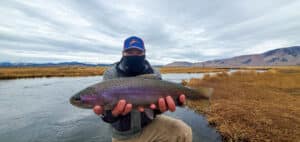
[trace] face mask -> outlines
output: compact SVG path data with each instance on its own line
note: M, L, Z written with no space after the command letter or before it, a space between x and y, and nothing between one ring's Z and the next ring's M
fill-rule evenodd
M123 56L121 60L121 64L124 71L125 72L132 76L140 74L144 71L145 67L145 55L141 56Z

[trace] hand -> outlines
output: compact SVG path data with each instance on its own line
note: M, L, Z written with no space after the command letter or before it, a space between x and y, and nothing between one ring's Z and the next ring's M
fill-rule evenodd
M129 113L132 109L132 104L128 103L126 103L126 100L122 99L120 100L119 101L112 111L112 115L116 117L120 115L125 115ZM101 105L97 105L95 106L94 106L93 110L95 114L99 115L103 114L103 107L99 106Z
M176 106L174 101L172 97L170 96L165 97L167 98L159 98L158 101L159 110L162 112L164 112L168 110L171 110L169 111L174 112L176 110ZM182 93L179 97L179 102L180 104L184 104L185 102L185 95L183 94ZM152 109L156 109L156 105L155 104L151 104L149 107ZM139 108L138 106L138 110L141 112L145 111L144 110L144 108L140 106Z
M172 97L170 96L165 97L167 98L159 98L158 101L159 110L162 112L164 112L168 110L171 110L169 111L174 112L176 110L176 106L174 101ZM183 94L182 93L179 97L179 103L184 104L185 102L185 95ZM157 106L155 104L151 104L150 107L152 109L156 109Z

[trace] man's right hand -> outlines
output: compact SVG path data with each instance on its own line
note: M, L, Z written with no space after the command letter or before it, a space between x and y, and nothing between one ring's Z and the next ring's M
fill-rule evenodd
M128 103L126 103L126 100L122 99L120 100L119 101L112 111L112 115L116 117L120 115L125 115L129 113L132 109L132 104ZM101 105L98 105L94 106L93 110L95 114L99 115L103 114L104 110L103 107L99 106Z

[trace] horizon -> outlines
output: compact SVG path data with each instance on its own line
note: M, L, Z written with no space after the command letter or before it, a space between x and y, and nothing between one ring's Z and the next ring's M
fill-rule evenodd
M192 1L188 3L182 3L178 1L160 1L144 2L139 1L119 2L117 6L114 1L105 2L97 1L40 1L0 1L0 16L2 20L0 24L0 62L23 63L49 63L76 62L94 64L110 64L120 60L124 40L128 37L134 35L141 37L145 43L147 59L154 65L163 65L177 61L196 62L229 58L237 56L262 53L274 49L299 45L300 27L300 15L298 11L300 2L295 0L269 1L242 1L220 2Z
M99 64L110 65L114 64L116 62L106 63L100 63L88 62L72 61L53 62L13 62L7 61L3 61L1 62L0 63L1 64L5 63L20 64L52 64L69 63L80 63L84 64L99 65ZM218 60L229 59L235 57L251 55L256 55L254 54L244 54L246 55L241 55L225 58L220 58L204 61L201 62L214 61ZM178 60L179 61L174 61L169 63L163 64L153 64L151 65L158 66L163 66L171 63L180 62L197 63L202 63L200 62L193 62ZM289 48L291 47L281 47L283 48L278 48L270 50L260 53L255 53L258 54L262 54L270 51L280 49ZM293 45L295 46L290 46L293 47L300 47L299 45Z

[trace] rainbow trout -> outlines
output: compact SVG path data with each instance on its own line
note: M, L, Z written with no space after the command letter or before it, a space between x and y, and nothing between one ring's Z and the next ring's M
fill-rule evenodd
M82 108L92 108L96 105L100 105L104 107L105 110L111 110L117 103L121 99L125 99L128 103L132 103L134 108L141 106L148 106L153 103L157 104L158 99L161 97L165 97L169 95L173 97L175 104L178 105L178 98L180 94L185 94L188 99L208 99L212 93L212 88L197 88L197 90L191 89L184 86L180 84L174 83L167 81L155 79L155 77L148 75L140 75L142 76L120 78L116 79L106 80L88 87L79 92L70 98L70 103L75 106Z

